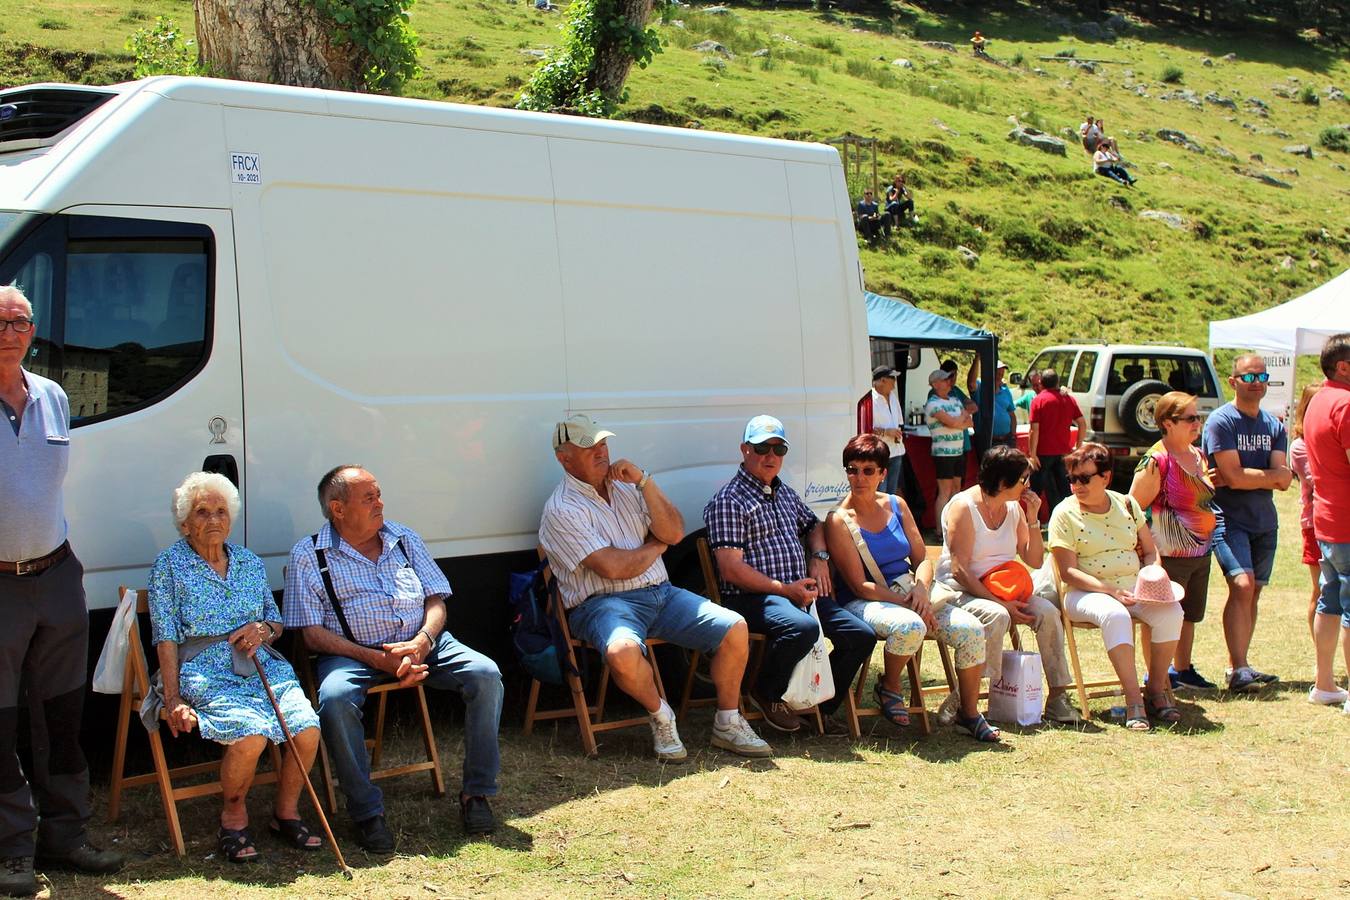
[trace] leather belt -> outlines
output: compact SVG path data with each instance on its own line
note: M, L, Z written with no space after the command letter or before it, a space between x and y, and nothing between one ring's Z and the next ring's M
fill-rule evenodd
M16 562L0 561L0 574L4 574L20 576L32 576L40 574L64 560L71 552L69 543L65 542L55 550L42 557Z

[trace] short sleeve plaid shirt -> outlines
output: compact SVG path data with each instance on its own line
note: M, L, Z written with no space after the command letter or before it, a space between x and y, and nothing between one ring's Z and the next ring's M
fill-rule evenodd
M335 591L356 641L365 647L410 640L425 623L425 598L451 594L449 583L419 536L410 529L386 520L380 531L383 547L380 557L374 563L343 540L328 522L319 530L317 546L324 549ZM320 625L341 636L343 630L329 601L318 567L314 544L307 535L293 547L287 569L283 607L285 628L301 628Z
M819 523L819 519L791 488L776 477L770 486L749 475L742 466L731 481L718 491L705 507L703 515L711 548L730 547L742 549L746 563L766 576L787 583L806 578L804 539ZM720 580L721 592L725 595L737 595L743 593L738 587Z

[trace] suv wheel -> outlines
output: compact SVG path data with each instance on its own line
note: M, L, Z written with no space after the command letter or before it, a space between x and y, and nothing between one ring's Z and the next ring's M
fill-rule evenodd
M1156 441L1161 435L1161 430L1153 417L1157 401L1171 389L1161 381L1148 379L1136 383L1127 388L1121 397L1118 409L1118 417L1125 431L1131 436L1141 440Z

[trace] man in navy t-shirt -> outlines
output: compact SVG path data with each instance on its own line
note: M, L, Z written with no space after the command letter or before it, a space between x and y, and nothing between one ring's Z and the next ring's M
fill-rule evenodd
M1225 575L1229 591L1222 620L1230 661L1228 690L1238 692L1252 692L1279 679L1252 669L1247 658L1255 627L1259 597L1272 572L1278 533L1278 521L1272 491L1288 489L1293 475L1286 461L1288 440L1284 425L1259 407L1269 379L1263 359L1256 354L1237 357L1229 383L1235 391L1235 399L1216 410L1207 420L1202 446L1217 471L1215 502L1220 511L1213 544L1216 558Z

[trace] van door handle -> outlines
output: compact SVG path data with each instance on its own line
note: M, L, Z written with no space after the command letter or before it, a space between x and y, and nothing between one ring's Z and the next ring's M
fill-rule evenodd
M202 471L210 473L216 473L224 475L237 489L239 485L239 472L237 463L233 455L227 454L207 456L202 465Z

